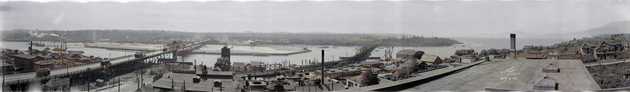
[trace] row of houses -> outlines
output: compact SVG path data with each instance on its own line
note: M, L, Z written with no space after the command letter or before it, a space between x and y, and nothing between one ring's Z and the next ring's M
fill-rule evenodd
M596 60L617 59L625 59L630 58L630 41L626 40L623 36L622 34L614 34L616 35L612 35L607 39L603 40L598 43L585 43L582 47L582 53L585 57L586 58L593 58L589 60Z

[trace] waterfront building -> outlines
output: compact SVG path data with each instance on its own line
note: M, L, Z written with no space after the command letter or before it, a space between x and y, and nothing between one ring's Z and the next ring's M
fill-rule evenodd
M263 62L257 61L252 61L244 66L247 68L243 69L247 72L260 72L265 71L267 67L266 66Z
M355 76L360 74L361 72L359 68L360 67L346 67L348 68L332 69L328 69L324 71L326 71L326 75L324 76L331 78L338 78L351 76ZM321 72L317 71L316 72L318 73L315 73L316 75L319 74L321 74ZM318 76L322 76L320 75L318 75Z
M230 58L230 54L231 54L230 50L231 49L226 46L225 45L222 49L221 47L221 57L225 57Z
M616 59L620 57L623 53L624 49L624 46L620 43L611 43L604 41L595 49L595 54L598 58L602 60L605 59Z
M215 64L215 68L216 68L222 71L231 71L229 70L233 67L231 67L230 54L230 48L229 48L226 46L224 46L221 50L221 57L217 59L217 62Z
M367 86L372 85L379 84L380 79L379 81L378 75L377 73L373 73L375 72L370 68L365 68L363 69L362 70L360 76L359 74L360 81L360 85L358 86Z
M428 55L423 55L421 59L421 60L418 61L418 63L426 63L430 65L438 65L444 63L444 60L438 56L436 55L430 55L426 54Z
M55 65L54 67L55 61L53 60L39 60L41 61L34 62L34 70L49 69L54 69Z
M1 68L3 72L0 74L10 74L16 70L14 66L15 65L11 63L7 63L7 61L5 60L1 61L0 62L0 70Z
M21 72L30 72L34 71L33 66L35 61L43 60L44 58L39 56L35 56L26 54L15 54L17 55L13 55L10 57L14 58L13 64L14 63L18 69L17 70Z
M366 67L371 67L380 68L384 67L384 63L379 60L365 60L367 61L361 62L361 66Z
M411 58L418 58L418 60L420 56L421 57L424 53L421 54L421 53L415 50L411 49L403 49L405 50L400 50L400 51L396 53L396 58L400 59Z
M232 69L231 70L235 72L242 72L246 71L247 65L246 63L240 62L234 62L232 65Z

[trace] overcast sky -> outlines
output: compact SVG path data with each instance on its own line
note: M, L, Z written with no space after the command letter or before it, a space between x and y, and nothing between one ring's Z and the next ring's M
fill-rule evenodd
M127 0L116 2L103 1L97 2L60 2L56 0L32 0L47 3L20 2L3 0L0 6L1 11L3 29L44 29L65 30L88 29L147 29L204 32L320 32L343 33L390 33L419 34L425 36L464 37L503 37L509 33L517 33L532 36L548 34L557 34L578 32L604 25L611 22L630 20L630 0L624 0L410 0L346 0L342 1L336 0L235 0L180 2L176 2L172 0L160 0L151 2L135 0Z

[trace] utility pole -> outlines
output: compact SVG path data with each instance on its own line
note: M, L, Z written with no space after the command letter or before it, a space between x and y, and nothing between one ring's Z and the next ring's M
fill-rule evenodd
M70 91L72 86L73 79L74 78L72 77L77 75L72 75L68 77L69 84L68 87L69 92Z
M330 90L328 91L333 91L334 89L334 82L331 81L330 86Z
M194 59L193 66L195 73L197 70L196 65L197 67L196 63L196 59Z
M1 70L3 71L2 78L2 84L1 88L2 88L0 91L5 92L4 90L5 88L4 89L5 85L5 74L3 73L7 72L3 69Z
M140 84L141 87L139 88L143 88L144 84L143 78L144 70L141 70L140 79L141 86Z
M89 73L87 73L87 77L86 75L87 78L86 79L88 80L87 83L88 84L87 87L87 91L89 92L90 90L90 85L91 87L89 79L90 77ZM87 68L87 71L85 72L89 72L90 72L90 68Z
M120 92L120 86L121 86L120 82L120 78L117 79L118 84L116 85L118 85L117 88L117 92Z
M136 73L136 75L137 79L136 77L137 85L137 89L141 89L140 88L141 83L140 78L138 73Z

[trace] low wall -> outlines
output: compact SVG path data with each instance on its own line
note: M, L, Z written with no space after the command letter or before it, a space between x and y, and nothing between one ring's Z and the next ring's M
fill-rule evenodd
M613 92L626 91L630 90L630 87L624 87L620 88L613 88L605 89L593 90L591 91L598 92L611 92L612 91Z

